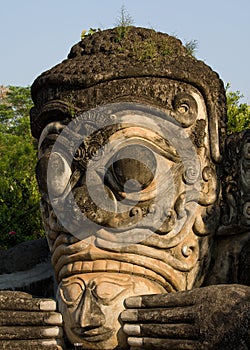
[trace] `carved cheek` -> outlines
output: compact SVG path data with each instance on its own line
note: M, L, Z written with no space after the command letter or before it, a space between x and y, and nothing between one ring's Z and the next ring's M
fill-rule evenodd
M67 162L63 156L58 153L54 152L50 155L49 159L47 176L47 180L49 184L49 188L52 193L54 196L58 196L62 195L66 188L69 182L71 174L71 170Z
M63 156L56 152L52 153L48 152L42 156L39 160L37 164L36 170L36 174L38 182L39 187L41 191L46 193L48 192L52 195L56 197L61 196L64 192L69 182L70 178L72 172L68 163Z

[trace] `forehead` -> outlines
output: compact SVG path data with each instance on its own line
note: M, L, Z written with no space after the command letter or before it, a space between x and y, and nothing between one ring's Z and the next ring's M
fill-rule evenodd
M66 121L71 119L80 112L84 112L103 105L115 102L135 102L144 103L167 110L172 109L175 103L177 96L183 93L192 95L196 100L202 110L206 110L205 101L199 89L191 84L172 79L153 77L145 77L141 78L133 78L107 81L91 87L87 88L74 89L69 87L60 91L53 89L44 88L39 91L37 95L37 100L36 107L31 114L31 129L36 133L42 130L51 121L62 120Z
M115 101L121 101L128 100L126 101L140 100L141 102L146 101L150 102L152 105L164 107L164 106L168 107L172 106L173 100L178 93L185 92L199 95L202 100L202 95L196 87L190 84L176 80L157 77L142 77L137 78L132 78L117 80L113 80L98 84L88 88L89 89L81 89L76 91L72 90L71 92L75 102L80 108L89 109L97 106ZM70 94L66 91L60 96L63 98Z
M60 95L56 94L55 98L47 94L47 89L39 98L41 104L40 108L40 112L36 119L40 126L45 126L51 122L60 121L67 124L77 116L85 112L111 103L128 102L143 104L161 109L168 114L174 113L183 114L181 118L177 119L183 127L190 126L198 119L207 119L207 112L205 100L199 90L192 85L187 83L164 78L129 78L131 79L116 80L107 82L85 89L62 91ZM184 123L188 116L184 110L189 107L195 110L195 117L192 123Z
M159 142L160 144L164 141L173 145L180 140L184 140L188 138L199 147L206 144L208 140L208 126L206 120L206 113L201 99L198 94L190 94L180 93L177 97L175 104L171 109L159 109L146 104L132 103L123 102L110 104L89 111L81 113L68 123L55 122L49 123L43 131L39 143L39 147L46 148L47 142L44 142L47 137L52 138L48 145L52 144L56 141L58 134L62 133L59 144L64 143L63 147L73 151L84 142L87 148L91 147L93 142L100 146L109 141L117 139L121 140L136 139L146 139ZM197 144L195 135L199 132L199 144ZM54 140L51 134L54 134ZM115 134L113 139L112 134Z

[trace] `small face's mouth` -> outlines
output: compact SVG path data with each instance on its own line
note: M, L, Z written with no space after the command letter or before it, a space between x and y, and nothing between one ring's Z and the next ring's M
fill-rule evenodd
M83 340L85 341L92 342L96 342L105 341L111 338L111 336L116 332L112 329L107 327L101 327L85 331L84 329L79 327L76 327L71 330L75 333L75 334Z

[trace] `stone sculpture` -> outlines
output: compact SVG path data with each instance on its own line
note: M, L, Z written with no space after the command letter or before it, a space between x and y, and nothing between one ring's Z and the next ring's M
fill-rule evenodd
M32 87L34 107L31 111L31 125L33 136L39 139L37 177L42 197L41 209L58 287L57 297L59 309L63 316L65 333L70 344L81 343L84 349L240 349L249 349L249 316L250 290L248 286L247 267L249 243L249 137L248 131L235 137L242 141L239 149L234 140L228 142L227 149L230 154L225 156L226 114L225 93L222 81L208 66L192 57L178 39L149 29L129 27L101 31L87 36L73 47L67 59L37 78ZM237 272L233 280L228 279L232 255L236 266L241 266L242 276ZM223 261L218 251L219 247L231 253ZM228 241L233 242L238 249L232 250ZM230 157L233 151L237 157ZM224 182L221 190L221 178Z

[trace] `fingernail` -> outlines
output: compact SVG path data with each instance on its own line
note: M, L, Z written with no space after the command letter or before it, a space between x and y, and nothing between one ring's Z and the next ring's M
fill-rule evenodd
M140 308L142 305L142 298L140 297L130 297L126 299L125 302L126 307L131 308Z
M40 306L40 310L45 311L55 311L56 309L56 302L53 300L42 300L40 303L39 308Z
M58 313L55 313L48 316L49 317L44 317L44 320L46 324L55 325L62 325L63 322L62 315Z
M62 350L66 349L58 343L58 340L53 339L55 340L45 340L41 342L41 345L49 348L52 346L53 346L53 349Z
M122 321L128 321L130 322L137 321L137 311L135 310L126 310L121 313L121 317Z
M137 338L129 337L127 340L129 345L131 346L135 346L135 347L139 346L139 347L143 345L143 343L142 338Z
M55 337L59 336L60 332L60 331L59 327L50 327L52 328L48 328L42 331L42 334L45 336L51 337Z
M124 332L129 335L140 335L140 326L138 325L125 324L123 328Z
M55 340L45 340L40 343L44 346L48 346L48 347L52 345L57 345L57 341Z

